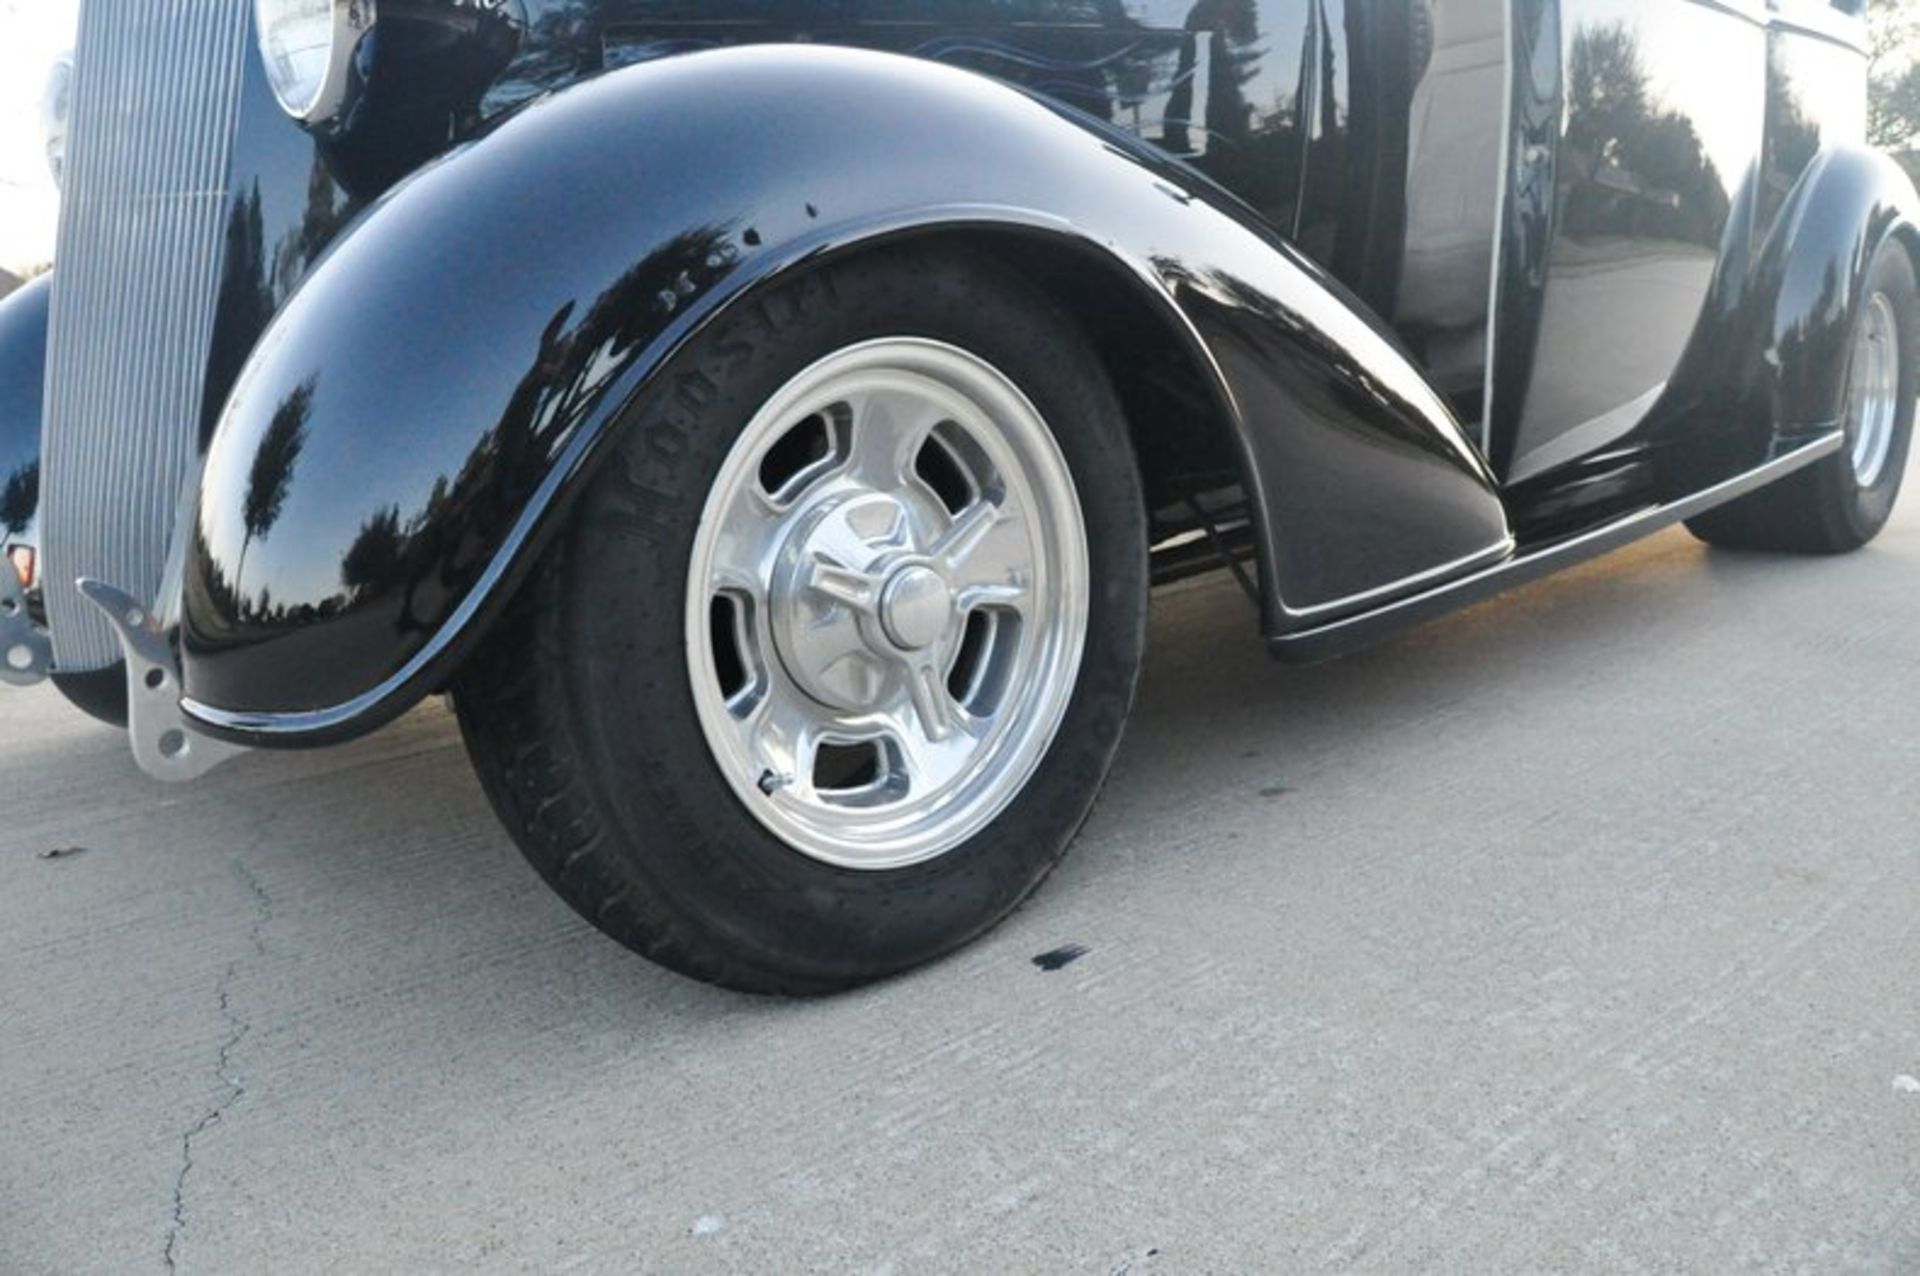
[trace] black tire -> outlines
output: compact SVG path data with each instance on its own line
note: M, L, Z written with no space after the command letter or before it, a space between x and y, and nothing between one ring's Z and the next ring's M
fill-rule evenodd
M1861 483L1850 450L1861 422L1851 403L1848 412L1849 447L1758 491L1687 521L1688 529L1701 540L1721 548L1807 554L1838 554L1858 549L1873 539L1889 520L1901 487L1912 437L1916 397L1920 395L1920 295L1912 259L1900 243L1891 239L1881 245L1867 275L1862 298L1885 297L1896 321L1899 350L1897 405L1890 451L1873 482ZM1862 304L1855 324L1865 323L1869 306Z
M569 531L543 564L514 615L463 670L454 692L469 753L492 804L533 866L572 907L612 938L674 971L739 990L796 995L843 990L935 959L981 934L1016 908L1048 875L1090 810L1122 735L1143 654L1147 583L1145 511L1122 408L1090 344L1071 320L1020 280L973 254L892 249L816 270L733 312L681 353L621 423L622 440L576 508ZM730 448L760 405L801 370L854 343L895 336L929 338L965 349L993 364L1039 407L1071 470L1083 515L1091 573L1087 638L1075 688L1050 748L1017 798L972 839L927 862L881 871L842 869L793 850L745 809L708 748L690 686L683 628L690 555L703 504Z

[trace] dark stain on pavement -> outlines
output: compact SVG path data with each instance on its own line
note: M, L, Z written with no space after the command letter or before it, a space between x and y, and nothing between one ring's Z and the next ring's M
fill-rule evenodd
M1086 946L1075 943L1070 943L1032 957L1032 964L1043 971L1050 972L1059 970L1084 956L1090 951Z

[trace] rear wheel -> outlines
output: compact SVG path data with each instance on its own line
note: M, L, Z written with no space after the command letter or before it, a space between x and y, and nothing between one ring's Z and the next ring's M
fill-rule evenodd
M1704 541L1729 548L1806 553L1838 553L1857 549L1877 535L1889 519L1902 484L1910 446L1920 379L1920 300L1912 261L1900 243L1890 240L1881 247L1869 271L1849 350L1846 414L1846 445L1840 452L1759 491L1688 521L1687 527Z
M585 495L570 535L536 584L522 625L506 627L464 672L456 694L470 750L493 803L536 868L575 908L616 939L684 973L751 991L816 992L856 985L944 954L1002 918L1046 876L1089 809L1121 734L1141 656L1146 589L1144 510L1120 406L1085 338L1040 296L972 257L888 252L810 274L716 327L677 358L624 424L623 443Z

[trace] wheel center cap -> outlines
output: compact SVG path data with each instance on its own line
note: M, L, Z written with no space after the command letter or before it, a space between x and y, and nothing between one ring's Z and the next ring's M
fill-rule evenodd
M915 651L931 646L947 632L953 618L954 601L950 587L938 572L924 565L910 565L901 568L892 575L882 591L880 611L883 626L889 638L904 650Z

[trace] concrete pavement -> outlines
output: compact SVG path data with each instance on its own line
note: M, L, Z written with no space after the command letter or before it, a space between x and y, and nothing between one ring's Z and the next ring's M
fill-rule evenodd
M938 967L855 995L804 1004L747 999L676 979L601 939L546 892L495 826L437 705L364 743L317 756L249 756L193 788L164 791L138 776L121 741L39 692L0 697L0 1273L336 1271L1770 1271L1920 1271L1920 498L1874 548L1839 562L1710 554L1679 531L1329 667L1290 670L1265 661L1245 601L1218 579L1159 596L1139 717L1108 793L1062 872L1010 924ZM1069 944L1088 951L1052 972L1031 959Z

